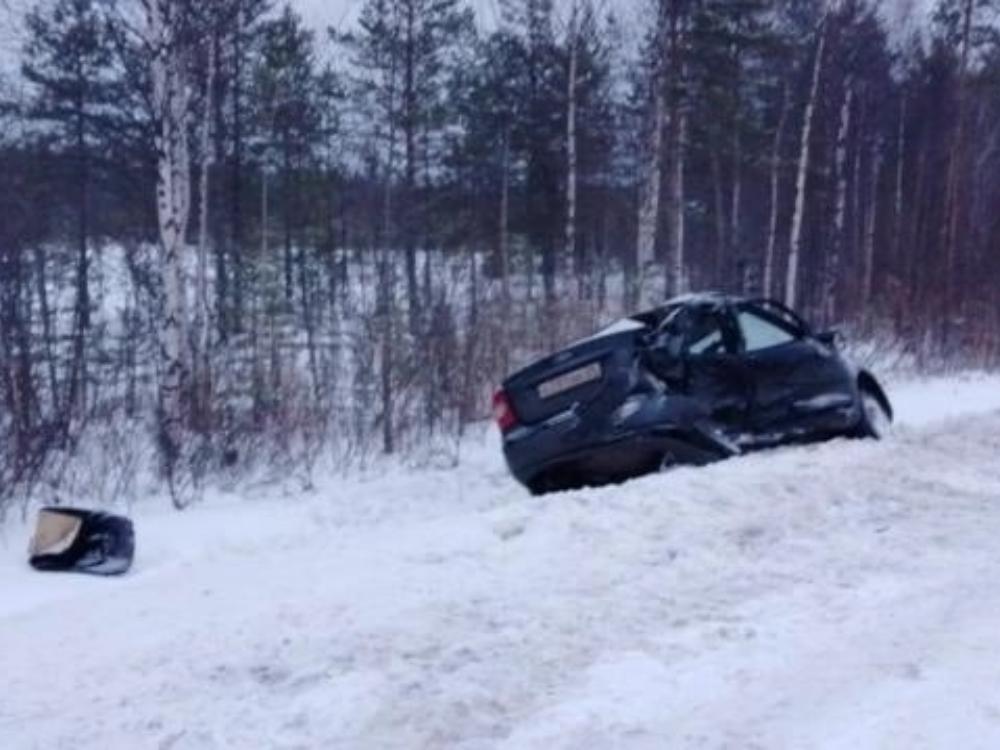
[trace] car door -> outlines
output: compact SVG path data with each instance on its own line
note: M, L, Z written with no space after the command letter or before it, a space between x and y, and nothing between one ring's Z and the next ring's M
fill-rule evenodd
M830 392L838 388L843 377L833 352L816 340L790 316L754 303L746 303L736 307L734 313L741 340L742 358L746 364L753 391L748 420L751 430L763 438L781 438L790 433L801 434L810 432L814 415L811 406L826 408Z
M714 421L730 433L736 434L745 430L752 390L739 349L740 341L739 336L725 307L716 305L691 306L685 311L682 322L684 338L682 355L684 366L684 386L686 393L702 405Z

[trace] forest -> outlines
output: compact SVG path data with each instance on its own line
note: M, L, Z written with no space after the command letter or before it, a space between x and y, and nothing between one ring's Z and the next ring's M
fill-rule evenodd
M858 336L895 342L922 368L996 364L1000 350L1000 1L942 0L904 25L877 0L642 0L637 29L607 0L491 0L484 19L462 0L364 0L356 25L315 30L289 5L257 0L43 0L26 13L14 63L0 72L0 515L35 498L58 501L83 494L109 501L162 486L179 509L196 501L206 482L249 482L292 473L307 487L318 466L346 471L388 453L416 463L457 461L464 430L488 417L490 393L506 373L542 352L679 293L708 289L779 298L820 326L848 328Z

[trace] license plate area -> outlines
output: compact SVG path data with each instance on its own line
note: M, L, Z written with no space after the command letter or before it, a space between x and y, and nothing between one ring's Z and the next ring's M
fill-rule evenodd
M596 362L589 365L568 372L539 384L537 388L538 395L542 399L549 399L565 393L578 387L601 379L603 374L601 364Z

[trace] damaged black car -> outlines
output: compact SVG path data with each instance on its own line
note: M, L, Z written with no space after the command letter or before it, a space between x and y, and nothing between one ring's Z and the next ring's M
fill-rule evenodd
M844 436L880 438L890 426L894 413L885 392L871 373L853 364L841 353L836 332L814 333L804 320L779 301L714 294L688 295L619 322L509 376L494 397L494 414L502 433L505 458L514 476L534 494L608 484L678 465L701 465L760 448Z

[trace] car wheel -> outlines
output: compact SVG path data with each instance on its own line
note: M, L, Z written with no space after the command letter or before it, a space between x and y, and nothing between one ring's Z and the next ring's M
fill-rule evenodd
M879 397L871 388L863 386L860 388L861 416L856 432L858 437L880 439L888 436L891 431L892 419Z

